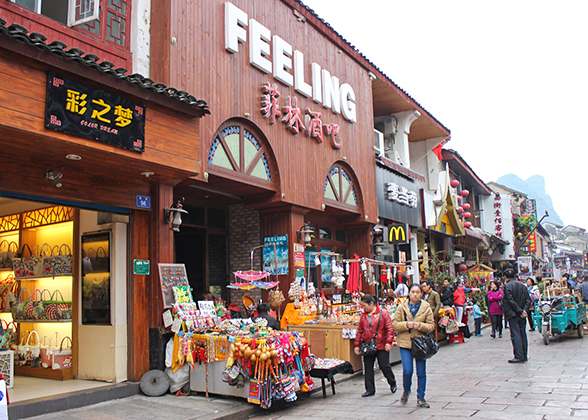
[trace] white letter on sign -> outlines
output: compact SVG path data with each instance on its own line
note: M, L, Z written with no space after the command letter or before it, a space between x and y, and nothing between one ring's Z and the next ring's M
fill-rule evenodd
M340 86L341 107L343 116L349 121L355 123L356 121L356 112L355 95L353 89L349 84L346 83Z
M273 37L273 60L274 78L289 86L293 86L294 83L292 74L289 73L285 70L292 70L292 46L275 34Z
M228 1L225 5L225 49L233 53L238 53L238 41L246 42L246 32L244 28L247 24L248 17L246 13L239 9Z
M253 19L249 20L250 54L250 63L254 66L266 73L272 73L272 63L264 57L270 56L270 49L271 31Z
M312 86L311 86L305 82L304 63L304 58L303 53L295 49L294 54L294 76L295 90L297 91L306 97L310 97L312 94Z
M323 69L322 72L323 94L323 106L326 108L331 108L334 113L340 114L340 96L339 79L335 76L331 76L328 71Z

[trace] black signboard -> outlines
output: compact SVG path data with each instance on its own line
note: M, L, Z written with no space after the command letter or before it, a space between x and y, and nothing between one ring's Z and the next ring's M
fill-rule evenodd
M400 223L405 223L417 228L422 227L422 205L421 200L420 185L416 182L399 175L384 167L376 166L376 180L378 200L378 217L383 218Z
M47 87L45 117L45 127L70 134L91 139L133 151L144 152L145 142L145 117L146 109L144 105L118 95L106 90L101 89L49 72Z
M388 226L388 236L385 241L392 244L401 244L410 242L410 232L408 224L393 224Z

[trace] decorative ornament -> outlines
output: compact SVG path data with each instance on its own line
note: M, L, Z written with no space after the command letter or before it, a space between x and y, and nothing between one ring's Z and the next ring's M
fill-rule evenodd
M459 181L454 179L455 180L451 180L450 183L451 187L455 187L459 186L460 182Z
M460 202L462 201L462 198L459 194L457 197L457 201Z
M469 190L465 189L461 191L460 194L461 196L465 197L469 195L470 194Z
M460 271L462 271L462 272L467 270L467 266L465 264L461 264L459 267Z
M470 228L472 225L472 223L468 221L467 220L464 224L465 229L466 228Z
M462 206L464 210L469 210L471 206L469 203L464 203Z
M464 210L462 206L461 206L457 208L457 211L460 213L464 211L462 210Z
M461 215L465 218L466 218L466 219L471 217L471 213L469 212L465 212Z

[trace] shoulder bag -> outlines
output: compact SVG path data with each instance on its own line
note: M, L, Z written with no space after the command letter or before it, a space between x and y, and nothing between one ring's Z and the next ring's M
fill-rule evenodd
M412 341L411 352L413 357L419 360L425 360L431 357L437 353L439 349L438 343L429 335L425 335L418 337L413 337L411 332L411 343ZM406 311L405 312L405 320L407 320ZM414 323L414 318L411 313L411 315Z
M375 354L377 351L376 337L378 332L380 323L382 316L382 312L380 312L380 318L379 316L377 327L374 336L367 342L361 342L360 347L360 355L363 356L367 356ZM370 325L370 330L371 328L371 323ZM369 322L369 317L368 320Z

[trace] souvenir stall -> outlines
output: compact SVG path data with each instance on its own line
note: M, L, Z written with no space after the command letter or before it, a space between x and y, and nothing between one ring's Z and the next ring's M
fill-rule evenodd
M264 408L269 408L274 400L283 399L290 402L297 400L296 391L310 392L315 386L309 373L314 366L314 359L307 341L302 335L295 332L276 331L268 327L265 319L254 321L250 318L230 319L222 301L205 301L193 302L183 264L160 264L160 273L162 281L162 290L169 289L168 295L170 308L164 315L174 334L173 342L168 343L167 362L170 378L181 369L188 370L190 391L241 397ZM245 288L257 287L268 288L277 286L271 282L260 282L259 273L240 273L236 278L253 280L245 283L232 283L230 287Z
M281 322L282 328L304 334L317 357L335 358L349 361L355 371L362 370L362 359L354 353L354 342L362 309L360 303L363 285L373 286L383 305L393 318L397 306L403 298L392 298L393 285L392 280L397 274L405 273L406 267L402 264L391 263L365 258L358 257L338 260L334 258L331 264L332 278L336 288L345 290L344 294L334 294L328 299L322 291L317 291L310 281L303 290L304 279L295 281L290 285L289 296L292 303L287 304ZM398 349L394 348L391 354L391 363L399 362L400 358Z

